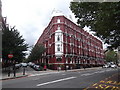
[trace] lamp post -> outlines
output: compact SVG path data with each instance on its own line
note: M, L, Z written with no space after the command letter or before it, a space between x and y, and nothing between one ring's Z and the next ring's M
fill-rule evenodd
M13 58L13 54L8 54L8 58L11 60ZM10 76L10 67L9 65L8 77ZM9 63L10 63L10 62L9 61Z

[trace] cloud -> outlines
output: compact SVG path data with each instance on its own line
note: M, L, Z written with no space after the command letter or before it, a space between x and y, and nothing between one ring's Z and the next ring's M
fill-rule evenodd
M3 0L2 2L3 16L7 16L7 20L10 25L13 26L15 25L18 30L23 37L29 45L33 45L35 44L42 33L43 31L50 21L52 14L52 12L54 8L61 11L66 15L70 15L71 13L70 9L69 8L69 4L71 0Z
M63 14L68 17L70 14L72 17L72 19L75 24L77 20L78 19L75 19L74 15L71 11L69 7L70 7L70 1L73 1L71 0L2 0L2 10L4 18L6 15L7 17L7 22L8 22L10 26L16 26L16 30L17 28L18 30L25 40L29 45L30 46L34 45L37 41L45 28L46 28L52 17L52 12L54 9L62 11ZM87 28L86 27L87 31L91 31ZM104 48L106 48L106 45L104 45Z

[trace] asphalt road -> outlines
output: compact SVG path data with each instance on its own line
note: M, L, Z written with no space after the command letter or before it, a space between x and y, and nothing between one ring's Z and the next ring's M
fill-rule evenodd
M87 70L79 71L74 71L68 72L70 71L62 72L57 72L50 74L42 75L36 74L26 77L16 79L6 80L2 81L2 88L87 88L96 83L100 81L105 79L106 78L111 77L112 75L120 73L119 70L119 69L106 68L102 68L100 69Z

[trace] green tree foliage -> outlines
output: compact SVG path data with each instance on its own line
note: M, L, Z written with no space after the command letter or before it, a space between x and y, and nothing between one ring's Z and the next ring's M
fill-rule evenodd
M6 28L2 30L2 56L3 62L6 61L8 61L9 60L8 55L9 54L11 53L15 56L11 59L14 60L17 62L22 62L22 60L25 56L26 55L25 51L27 51L28 45L29 44L25 44L24 41L25 41L17 30L13 27L14 28Z
M105 56L105 60L108 62L116 62L117 60L117 53L115 51L111 50L110 50L106 52Z
M40 44L36 44L31 51L31 52L28 58L28 61L31 62L38 60L42 57L42 55L45 51L45 47L44 46Z
M95 35L99 37L107 43L111 45L111 49L112 47L117 48L119 45L120 47L120 2L100 2L102 3L96 2L71 2L70 4L70 8L75 15L76 18L78 19L77 22L82 28L86 26L90 27L91 30L96 32Z

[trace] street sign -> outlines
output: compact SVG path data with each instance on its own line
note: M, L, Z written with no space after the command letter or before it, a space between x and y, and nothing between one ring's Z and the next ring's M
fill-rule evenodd
M11 58L13 57L13 54L8 54L8 57Z
M10 58L10 60L13 56L13 54L8 54L8 58ZM10 76L10 71L11 73L10 68L10 67L9 65L8 77Z

